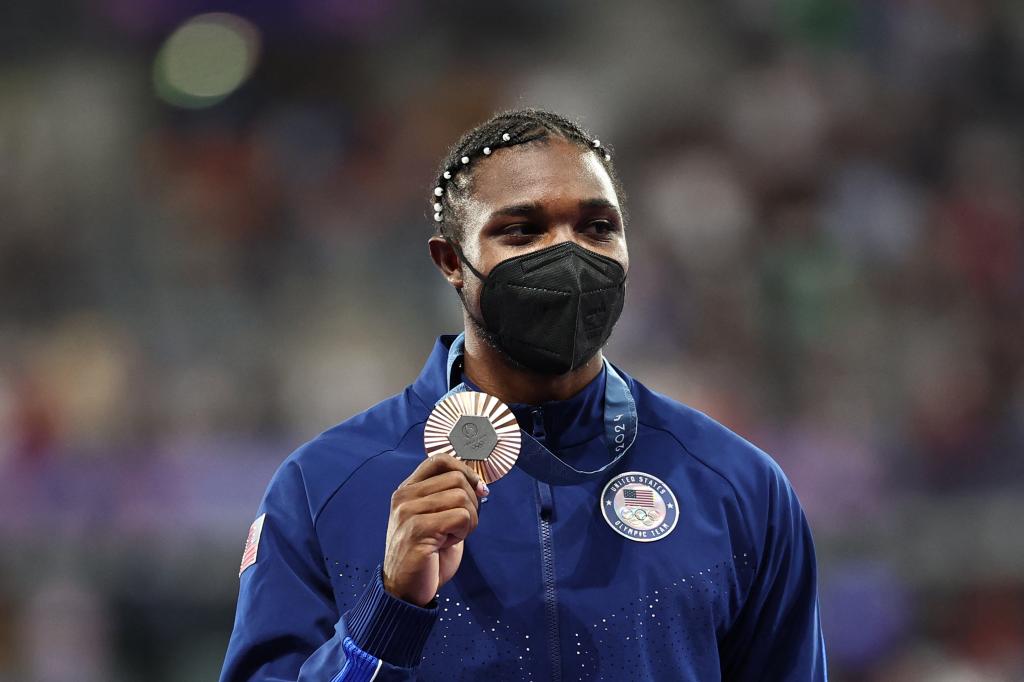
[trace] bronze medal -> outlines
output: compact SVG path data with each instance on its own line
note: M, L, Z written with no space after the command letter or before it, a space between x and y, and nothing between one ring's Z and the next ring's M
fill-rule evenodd
M521 436L516 417L508 407L496 397L480 392L464 391L450 395L438 403L427 420L424 430L424 446L428 457L440 454L449 454L464 462L488 484L504 476L514 466L519 454L521 443Z

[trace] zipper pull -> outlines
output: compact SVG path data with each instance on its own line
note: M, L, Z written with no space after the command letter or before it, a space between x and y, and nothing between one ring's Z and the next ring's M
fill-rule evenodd
M543 417L543 411L541 407L538 406L531 409L532 422L531 433L537 440L544 442L546 434Z
M539 513L542 520L549 522L552 520L553 510L553 495L551 487L548 483L538 480L536 480L539 504ZM539 441L543 443L546 436L543 417L543 409L538 406L531 409L532 422L531 431L532 435Z
M545 482L537 480L537 487L539 502L539 513L542 520L549 522L553 520L553 494L551 486Z

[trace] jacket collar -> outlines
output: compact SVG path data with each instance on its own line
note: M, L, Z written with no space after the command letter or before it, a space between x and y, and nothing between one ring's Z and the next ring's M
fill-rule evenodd
M547 446L556 451L578 445L604 434L604 400L607 370L603 367L598 375L576 394L566 400L545 402L538 406L512 402L509 407L517 417L521 428L531 431L534 409L540 406L544 419ZM458 365L452 375L452 385L448 382L447 370L448 352L457 335L443 335L438 338L419 376L412 386L413 391L430 409L449 389L460 381L464 381L470 390L480 390L462 375Z
M451 388L448 384L447 369L448 352L457 335L441 335L437 340L419 375L412 385L412 390L427 408L428 413L440 398Z

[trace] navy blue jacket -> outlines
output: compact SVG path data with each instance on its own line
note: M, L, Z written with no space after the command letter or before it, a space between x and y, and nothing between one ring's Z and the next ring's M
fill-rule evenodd
M703 414L652 391L613 366L625 380L636 403L638 430L635 443L611 473L573 485L550 486L516 468L491 486L491 495L481 506L479 527L468 537L459 571L426 609L394 598L382 589L381 570L392 491L424 460L423 425L437 400L460 378L448 376L447 355L454 336L441 336L418 379L403 392L326 431L288 456L271 481L257 513L265 514L254 563L242 572L236 617L220 681L509 680L656 680L825 681L825 651L818 616L815 555L808 524L788 480L771 457ZM605 369L575 397L534 406L510 404L523 430L542 437L549 449L579 469L598 469L609 457L603 420ZM617 533L602 514L602 491L622 472L643 472L662 481L679 505L675 528L654 541L639 542Z

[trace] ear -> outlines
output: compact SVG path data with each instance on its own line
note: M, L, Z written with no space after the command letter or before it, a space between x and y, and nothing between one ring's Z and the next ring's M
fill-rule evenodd
M453 247L443 236L433 236L428 241L428 247L432 260L445 278L457 289L461 289L464 283L461 263Z

